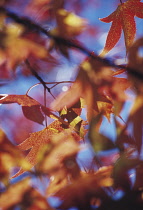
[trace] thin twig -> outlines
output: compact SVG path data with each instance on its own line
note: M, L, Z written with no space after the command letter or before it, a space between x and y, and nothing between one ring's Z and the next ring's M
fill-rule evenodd
M47 107L46 92L46 88L44 86L44 106ZM47 128L47 115L45 113L45 125Z
M56 85L64 83L74 83L74 81L58 81L60 82L56 81L58 82L45 82L46 85L51 84L56 84L49 88L50 89L51 89ZM39 83L37 83L32 86L27 90L26 94L27 96L29 92L35 87L42 84L41 82Z

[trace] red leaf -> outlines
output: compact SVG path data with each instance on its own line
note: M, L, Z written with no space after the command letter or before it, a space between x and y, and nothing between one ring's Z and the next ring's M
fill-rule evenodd
M27 95L0 95L0 103L4 104L15 103L16 103L22 106L22 110L24 115L27 119L31 120L40 124L43 124L44 118L43 113L42 115L41 109L42 107L42 110L45 114L49 116L51 114L50 109L46 108L39 103L39 102Z
M131 0L129 0L124 3L120 4L116 10L106 18L101 18L100 20L107 23L112 22L112 24L108 34L105 46L101 54L102 55L104 56L107 53L116 45L120 38L121 34L121 30L123 29L125 41L126 49L128 50L129 46L130 47L134 40L136 32L136 26L134 18L134 16L136 16L140 18L143 18L143 3L140 2L140 0L135 0L137 1Z

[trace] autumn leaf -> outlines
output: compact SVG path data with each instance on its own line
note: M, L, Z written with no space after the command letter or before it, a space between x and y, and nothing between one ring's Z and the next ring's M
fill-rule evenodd
M55 15L57 23L57 27L50 31L51 35L55 37L61 37L67 39L71 39L75 38L75 36L79 35L85 30L87 23L87 21L79 16L75 14L64 9L58 9L57 11L56 9ZM51 48L55 47L60 50L60 51L64 56L68 57L68 47L66 46L61 42L55 39L56 41L56 42L52 40L51 43L50 49L53 49Z
M0 179L3 183L7 185L9 182L9 181L13 168L19 166L19 167L23 167L25 170L29 170L31 166L24 158L21 153L19 149L9 141L9 140L5 134L1 129L0 132L0 167L1 165L0 172Z
M40 172L42 174L46 174L50 177L50 181L49 185L47 189L47 196L52 195L58 191L60 189L68 184L71 180L76 178L79 174L80 170L76 162L76 156L80 149L79 145L76 140L71 129L67 129L57 134L54 134L51 138L51 151L47 150L43 156L42 154L41 160L36 166L36 171Z
M22 37L22 33L23 33L24 29L23 27L17 24L10 24L6 25L5 35L3 38L3 50L1 47L0 52L0 54L2 58L1 63L1 64L5 62L6 62L8 70L15 69L16 66L20 63L25 60L31 55L32 55L40 59L46 58L48 55L47 51L43 46L32 41Z
M62 9L58 9L60 10L57 10L56 16L57 20L58 28L57 27L58 35L60 35L62 37L73 37L78 35L86 28L87 22L86 20L78 16L71 12L66 11L68 10Z
M103 95L105 94L99 95L98 90L98 85L100 86L105 77L106 74L107 78L105 79L110 80L109 76L111 73L109 69L105 67L105 70L102 64L97 62L90 58L88 59L90 60L86 60L80 65L79 70L79 72L76 79L74 83L68 91L59 95L55 101L51 104L51 108L54 110L60 110L65 106L67 106L67 108L71 107L81 98L83 98L87 107L87 119L89 120L94 115L93 110L95 111L95 114L98 113L99 109L98 111L97 101L101 101L100 100L105 102L112 103ZM102 68L104 69L102 72Z
M39 169L45 172L51 173L50 172L50 171L54 171L57 169L61 168L66 160L67 159L71 158L76 156L80 149L78 144L71 129L66 129L57 134L56 133L52 135L50 140L52 147L51 152L46 155L42 161L39 166Z
M143 18L143 3L138 0L139 1L133 0L129 0L124 3L121 3L115 11L107 17L99 19L102 21L106 23L112 22L112 24L108 34L107 37L106 43L104 48L100 55L103 56L106 54L116 45L120 38L122 30L123 30L124 34L126 48L127 52L129 48L132 44L134 40L136 32L136 24L134 18L134 16L136 16L140 18Z
M54 121L54 122L49 125L49 126L42 130L34 133L30 134L30 137L17 146L20 150L30 150L27 156L26 155L26 160L30 163L32 167L31 168L37 164L38 160L38 155L44 146L45 146L51 143L51 138L53 134L58 133L61 131L63 131L63 127L62 129L61 124L59 121ZM21 168L12 178L14 178L20 175L25 172L25 170Z
M22 106L22 110L24 115L27 119L31 120L40 124L43 124L44 118L42 111L47 115L48 115L52 114L49 109L43 106L37 101L31 97L27 95L5 95L1 94L0 97L0 103L3 104L16 103Z
M101 111L107 118L110 122L110 114L113 113L114 101L118 101L121 102L125 101L126 97L125 93L124 91L129 87L129 83L128 83L126 78L117 78L113 76L112 70L108 67L99 62L94 60L90 57L89 60L85 60L80 66L79 68L79 72L76 79L74 83L68 91L64 93L61 93L57 98L51 105L51 109L58 111L62 109L63 107L67 106L67 108L71 107L81 98L83 98L87 107L87 120L91 120L92 117L97 115ZM120 87L120 92L119 89L119 85Z
M30 181L28 178L18 182L17 184L11 185L7 191L1 194L0 199L0 207L4 209L8 209L9 208L16 205L16 204L20 203L22 199L25 192L29 190L30 186ZM9 197L11 199L6 199ZM15 194L16 191L16 196Z
M110 167L104 167L98 171L94 173L81 173L81 176L77 179L72 182L74 183L72 183L58 191L55 195L56 196L58 196L63 202L60 207L60 208L64 209L68 209L75 206L80 209L89 209L90 207L90 202L91 204L93 198L96 199L100 198L101 204L102 200L103 200L107 198L106 196L107 196L103 188L108 186L108 187L113 185L113 181L111 177L112 170L112 166L108 166Z
M25 179L24 179L15 184L12 184L5 192L1 193L0 200L0 207L3 209L14 209L15 207L19 207L23 209L33 209L40 210L45 209L52 210L45 197L40 194L37 190L30 186L30 180L31 179L27 178ZM10 199L7 199L8 198Z

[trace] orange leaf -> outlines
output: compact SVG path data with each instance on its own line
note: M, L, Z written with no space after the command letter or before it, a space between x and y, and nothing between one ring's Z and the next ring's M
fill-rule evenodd
M75 81L71 87L68 91L59 95L55 101L51 104L51 108L54 110L58 111L62 109L63 107L67 106L67 108L72 107L74 103L76 103L80 98L84 98L85 103L87 106L87 120L91 120L92 117L97 115L100 111L101 112L110 120L110 115L113 111L113 105L114 99L115 99L122 102L125 98L125 94L124 92L129 86L129 84L125 78L117 78L113 77L113 73L111 69L110 68L105 66L97 61L92 60L94 59L89 58L89 61L85 60L80 66L79 72L77 77ZM120 86L120 90L119 92L119 88Z
M26 160L30 163L32 167L37 164L38 160L38 155L40 151L41 151L44 146L51 143L51 136L54 134L59 132L63 130L62 126L61 128L61 123L59 121L55 121L52 123L46 128L40 131L30 134L30 137L17 146L20 150L30 150L27 156L26 155ZM25 172L25 170L21 168L13 177L14 178L20 175Z
M128 49L132 44L134 40L136 32L136 26L134 18L134 16L136 16L140 18L143 18L143 3L138 0L137 1L133 0L129 0L124 3L120 4L116 10L110 15L108 17L102 18L100 20L107 23L112 22L112 24L108 34L105 46L101 54L103 56L107 53L116 45L120 38L121 34L121 30L123 30L124 33L125 43L127 51L128 51Z
M39 210L44 209L53 210L53 209L48 203L45 197L40 194L37 190L30 186L30 180L31 179L27 178L23 180L18 182L18 183L12 185L3 193L1 193L0 200L0 208L4 210L13 209L17 209L14 207L20 207L20 209L28 209Z
M0 199L0 207L3 209L11 209L9 208L21 202L25 192L29 190L30 188L30 181L27 177L27 179L25 179L9 187L7 191L1 194Z
M23 168L28 169L30 168L30 164L27 163L24 159L24 158L20 152L20 150L13 145L9 140L5 134L1 129L0 132L0 182L1 180L4 184L8 184L8 183L13 167L19 166L19 167L23 166Z

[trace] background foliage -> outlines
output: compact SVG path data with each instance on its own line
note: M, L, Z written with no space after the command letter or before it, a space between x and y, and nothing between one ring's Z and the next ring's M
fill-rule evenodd
M27 0L23 1L13 0L2 0L0 6L0 118L0 209L26 209L30 210L63 209L73 208L82 210L93 209L103 210L107 209L138 210L143 208L143 183L142 179L143 171L142 151L143 101L142 93L143 67L143 40L142 36L143 28L143 2L139 0L118 1L118 0L103 1L89 0L71 1L57 0Z

